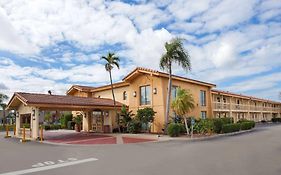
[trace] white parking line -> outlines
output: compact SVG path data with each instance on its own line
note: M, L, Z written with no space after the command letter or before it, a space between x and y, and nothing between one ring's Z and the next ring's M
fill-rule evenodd
M0 174L1 175L20 175L24 174L37 172L44 171L48 170L53 169L69 166L79 164L93 161L97 161L99 159L93 158L89 158L87 159L86 159L74 161L63 163L47 166L43 167L33 168L22 170L10 172Z

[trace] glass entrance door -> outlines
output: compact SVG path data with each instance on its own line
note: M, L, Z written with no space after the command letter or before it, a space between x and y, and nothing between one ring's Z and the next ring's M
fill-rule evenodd
M103 128L104 122L103 118L102 111L93 111L93 115L91 116L93 116L92 123L92 128L94 132L103 132Z

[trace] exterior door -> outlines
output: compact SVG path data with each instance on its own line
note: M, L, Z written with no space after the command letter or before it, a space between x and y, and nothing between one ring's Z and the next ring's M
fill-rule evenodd
M103 128L104 122L103 118L102 111L93 111L93 118L92 122L93 120L92 127L94 132L103 132Z

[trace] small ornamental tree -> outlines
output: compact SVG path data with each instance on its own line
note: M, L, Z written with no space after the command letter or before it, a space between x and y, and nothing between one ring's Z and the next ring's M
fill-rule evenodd
M140 122L147 125L149 122L153 122L154 121L154 117L156 113L153 109L154 108L147 107L145 108L141 109L140 108L137 112L136 116L139 121L142 121Z

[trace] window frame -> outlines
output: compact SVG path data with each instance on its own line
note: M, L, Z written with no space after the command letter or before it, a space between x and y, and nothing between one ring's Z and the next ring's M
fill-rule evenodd
M205 90L200 90L200 104L201 106L206 106L207 103L206 103L206 96L207 96L207 94ZM204 95L202 96L202 91ZM203 98L202 98L203 97Z
M140 98L139 103L140 101L140 106L151 105L151 86L150 84L146 84L148 85L144 85L139 87L140 93ZM145 100L143 104L142 101L142 88L145 88L144 93L145 91L144 98ZM149 87L150 89L150 91L148 95L147 94L147 87Z
M201 117L200 115L201 119L207 119L207 111L201 111ZM203 115L204 114L206 115ZM204 116L204 117L203 118L203 116Z

